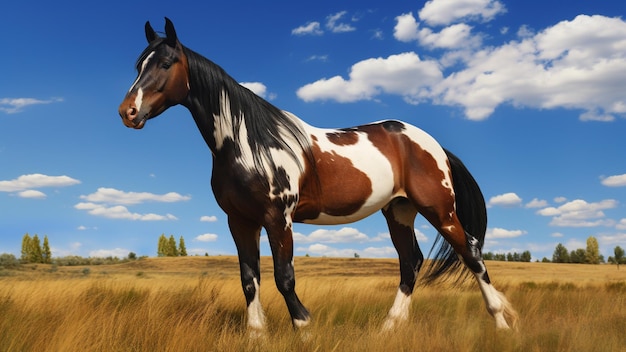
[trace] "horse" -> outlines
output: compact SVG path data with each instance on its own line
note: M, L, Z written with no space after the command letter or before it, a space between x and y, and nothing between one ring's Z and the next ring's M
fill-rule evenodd
M508 329L516 324L517 314L505 296L492 285L481 252L486 231L487 218L485 202L478 184L459 158L439 145L433 137L415 126L396 120L386 120L348 128L326 129L311 126L289 112L281 110L241 85L216 64L181 44L171 21L165 17L165 37L159 36L147 21L144 28L148 45L136 61L137 76L119 107L119 113L125 126L137 129L172 106L180 104L189 110L213 157L211 184L216 201L227 216L229 228L237 248L242 286L247 306L246 319L248 331L264 333L266 321L260 299L260 231L265 228L273 259L275 283L287 306L295 330L311 324L311 314L296 295L292 230L293 222L323 225L355 222L381 210L389 229L391 239L399 257L400 281L395 299L383 323L382 330L390 330L408 319L411 298L424 258L414 234L414 220L419 213L439 232L432 250L434 254L425 277L427 283L464 266L466 272L475 277L489 313L494 317L497 329Z

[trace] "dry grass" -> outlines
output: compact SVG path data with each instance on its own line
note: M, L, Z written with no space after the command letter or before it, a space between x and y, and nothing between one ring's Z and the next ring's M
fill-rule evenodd
M6 273L0 279L0 351L376 351L618 351L626 346L624 323L626 319L626 270L616 270L616 266L488 262L490 275L498 288L504 291L520 313L521 325L519 332L496 332L494 321L487 313L476 285L469 281L458 288L446 284L430 287L418 287L414 296L410 320L391 333L380 333L380 327L394 297L399 278L396 260L296 258L299 295L313 314L313 325L304 332L293 332L285 304L274 286L270 258L262 258L263 283L262 299L268 320L267 336L254 341L245 334L245 301L241 290L236 259L229 257L191 257L187 258L157 258L110 266L52 268L44 264Z

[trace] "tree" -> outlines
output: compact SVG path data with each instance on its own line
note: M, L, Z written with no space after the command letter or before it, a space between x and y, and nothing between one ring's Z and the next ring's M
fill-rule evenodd
M32 239L31 244L30 262L33 263L43 263L43 258L40 239L39 238L37 234L35 234Z
M572 263L576 263L580 264L585 263L586 253L585 249L579 248L580 249L572 250L570 253L570 262Z
M52 256L51 255L51 250L49 245L49 241L47 235L44 236L42 251L42 255L43 263L48 264L50 264Z
M612 263L617 265L618 271L619 269L619 265L622 264L626 263L626 258L623 256L625 255L624 248L623 250L620 246L616 246L614 249L614 256L610 256L608 259L609 263Z
M600 262L600 257L599 246L598 242L596 238L592 236L590 236L587 240L586 245L585 258L585 262L589 264L599 264Z
M570 257L567 249L560 242L556 247L554 252L552 262L557 263L569 263L570 261Z
M159 238L158 242L158 246L157 255L160 257L167 256L168 250L167 250L169 242L168 241L164 233Z
M174 256L172 257L178 256L178 251L176 241L173 235L170 235L168 242L167 252L167 256Z
M186 257L188 255L187 252L184 239L183 236L180 236L179 242L179 246L178 253L180 256L184 256Z
M28 233L26 233L23 237L22 241L21 254L21 260L26 263L30 262L30 258L31 246L32 239Z
M520 261L523 262L530 262L532 258L530 251L526 250L528 251L524 251L520 256Z

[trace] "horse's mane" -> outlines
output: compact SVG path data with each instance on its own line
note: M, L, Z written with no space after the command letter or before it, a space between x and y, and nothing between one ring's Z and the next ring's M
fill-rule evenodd
M197 53L183 46L184 54L186 55L189 67L189 77L191 89L197 92L202 92L197 97L208 114L219 115L221 110L221 96L224 91L229 99L232 116L233 135L239 139L238 131L243 121L247 131L248 141L234 141L237 146L241 142L250 144L253 155L255 169L264 175L263 161L268 161L275 166L270 150L272 148L286 151L294 160L303 171L304 167L299 161L298 153L304 152L307 159L313 161L309 140L303 131L301 125L278 108L241 85L216 64Z

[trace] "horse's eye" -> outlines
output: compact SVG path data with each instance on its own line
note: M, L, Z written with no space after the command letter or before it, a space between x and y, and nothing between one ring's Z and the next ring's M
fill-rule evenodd
M170 68L172 64L170 63L172 62L164 62L161 67L164 69L166 69L166 70Z

